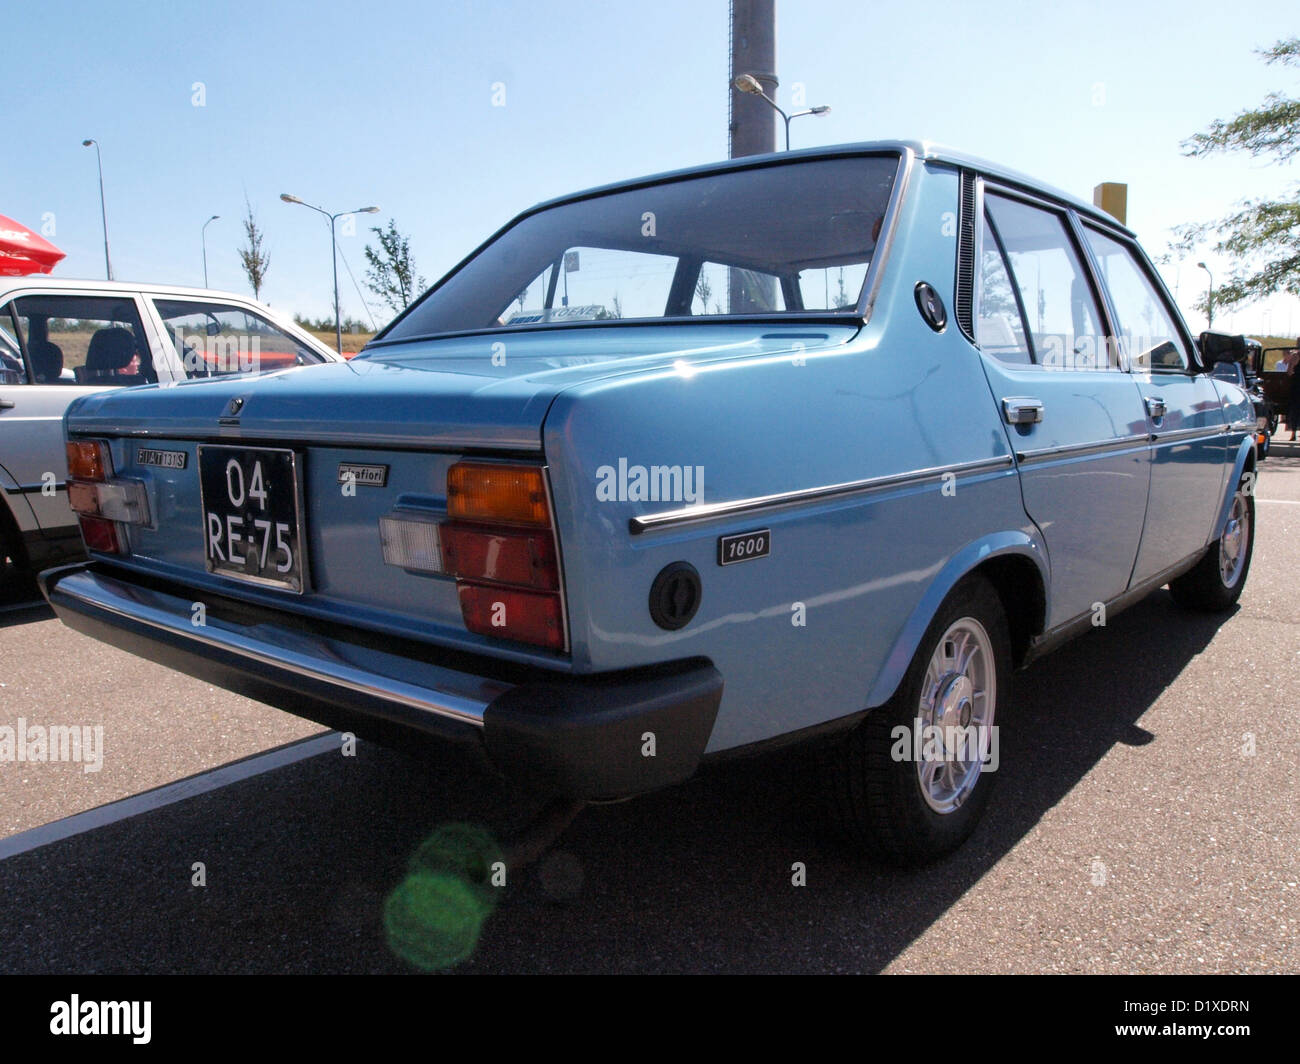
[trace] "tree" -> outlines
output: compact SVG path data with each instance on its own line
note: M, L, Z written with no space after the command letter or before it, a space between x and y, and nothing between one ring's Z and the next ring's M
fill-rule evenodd
M1171 248L1176 252L1189 253L1211 233L1218 237L1213 249L1238 263L1228 279L1214 290L1215 307L1230 307L1262 299L1280 291L1300 296L1300 183L1284 199L1249 199L1238 204L1232 212L1212 222L1178 227ZM1218 120L1183 143L1184 153L1191 157L1202 157L1218 153L1244 151L1255 157L1286 164L1300 151L1300 99L1271 92L1257 108L1243 111L1230 120ZM1269 63L1300 67L1300 37L1292 37L1258 53Z
M377 250L367 244L364 253L369 266L366 272L367 286L396 313L402 312L426 285L425 278L417 275L417 268L410 250L408 238L399 233L391 218L386 229L375 227L370 230L378 237L379 246Z
M701 303L701 314L709 314L709 302L712 295L712 286L707 271L702 267L696 279L695 296Z
M255 297L260 299L260 291L263 286L270 263L269 255L263 251L263 239L264 235L257 225L251 206L246 197L246 216L243 223L246 239L246 246L239 249L239 258Z

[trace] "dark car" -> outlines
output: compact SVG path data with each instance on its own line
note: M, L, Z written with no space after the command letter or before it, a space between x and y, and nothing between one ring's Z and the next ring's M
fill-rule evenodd
M1271 439L1277 427L1280 407L1267 397L1261 375L1264 359L1264 349L1258 341L1243 336L1232 339L1239 340L1243 350L1231 360L1217 361L1212 371L1214 377L1238 385L1250 396L1256 417L1255 438L1258 458L1267 458L1271 445Z

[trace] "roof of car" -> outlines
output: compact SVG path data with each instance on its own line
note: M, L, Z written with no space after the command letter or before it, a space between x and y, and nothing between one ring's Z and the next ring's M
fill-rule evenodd
M903 140L881 140L877 141L849 143L730 159L608 184L544 201L523 213L530 214L541 209L615 191L639 188L665 181L774 163L860 154L910 151L918 160L937 162L974 170L1007 183L1040 193L1066 204L1079 212L1132 235L1130 231L1112 216L1093 204L1023 173L970 154L929 141Z
M112 281L101 279L81 279L35 275L0 278L0 292L18 288L43 288L51 290L91 290L107 292L133 293L143 291L165 294L204 297L216 297L256 303L260 301L246 295L219 290L156 283Z
M17 290L56 292L143 294L234 301L256 307L267 314L281 326L291 326L310 340L313 346L337 358L335 352L286 315L248 295L220 290L143 282L131 282L53 277L42 275L0 277L0 299Z

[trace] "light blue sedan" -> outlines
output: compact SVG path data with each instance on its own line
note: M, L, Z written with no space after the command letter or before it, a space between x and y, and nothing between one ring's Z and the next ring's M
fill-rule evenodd
M1244 391L1210 375L1210 352L1235 358L1235 341L1192 336L1132 234L1098 209L996 166L919 143L871 143L743 159L609 186L545 203L513 220L442 279L350 363L83 397L68 413L70 495L92 560L42 575L49 602L71 627L317 721L398 743L429 735L463 741L520 782L577 800L620 798L685 780L708 760L794 740L822 741L829 815L856 846L898 861L926 861L954 848L972 831L998 773L998 728L1014 669L1164 585L1187 607L1222 610L1236 602L1248 573L1253 538L1254 412Z

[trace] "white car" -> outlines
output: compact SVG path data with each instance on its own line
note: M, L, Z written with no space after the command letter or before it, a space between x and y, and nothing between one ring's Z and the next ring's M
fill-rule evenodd
M166 386L200 378L263 372L341 360L338 354L264 305L237 294L172 286L28 277L0 278L0 601L18 593L41 568L84 554L78 526L67 500L63 416L76 397L107 388L154 384Z

